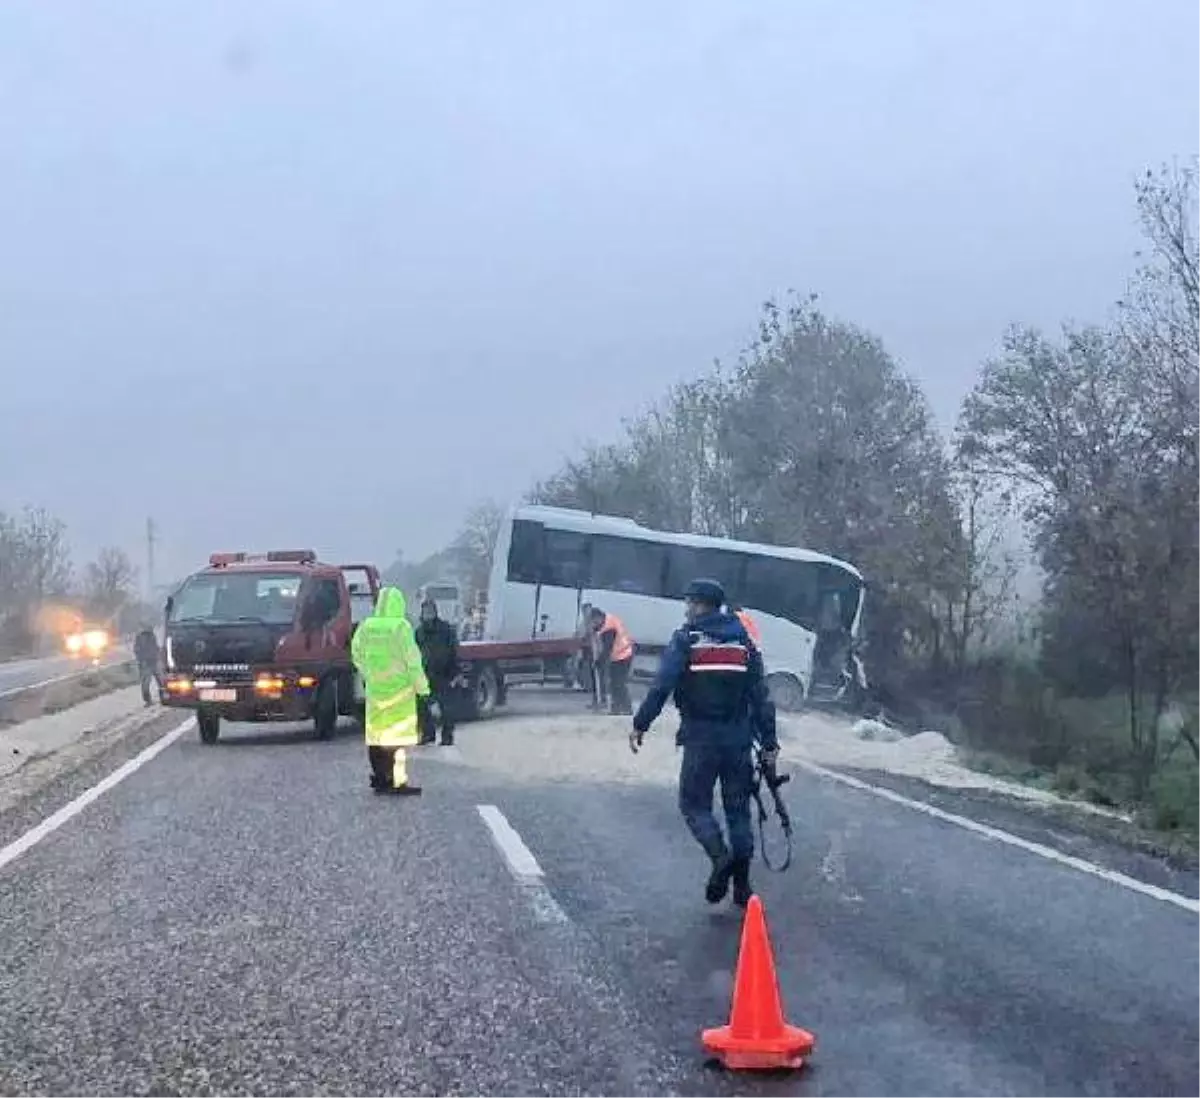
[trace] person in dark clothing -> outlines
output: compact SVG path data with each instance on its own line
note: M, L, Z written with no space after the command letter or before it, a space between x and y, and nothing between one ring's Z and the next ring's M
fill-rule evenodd
M418 714L421 731L420 744L432 744L436 737L436 723L433 710L435 702L440 713L442 746L452 746L455 727L450 702L451 684L458 670L458 638L454 627L439 617L436 601L426 598L420 608L420 623L415 632L416 642L422 654L423 662L430 689L428 698L418 699Z
M778 750L775 710L766 684L761 655L736 616L720 611L726 595L718 582L702 579L691 582L687 590L687 623L673 635L663 655L655 682L634 717L629 746L635 753L672 693L681 718L677 741L683 747L678 804L692 835L710 857L712 869L704 891L710 904L725 898L732 880L734 903L745 907L752 893L749 875L754 846L750 809L753 776L752 747L757 737L766 763L773 763ZM719 780L728 831L728 845L713 812L714 787Z
M150 626L144 626L136 636L134 643L134 655L137 663L142 696L146 706L152 706L151 682L161 687L159 675L159 648L155 632Z
M614 615L594 606L590 610L591 625L597 639L594 661L599 674L599 689L602 701L605 684L611 704L609 712L614 715L629 715L633 712L628 685L635 649L634 642L620 619Z

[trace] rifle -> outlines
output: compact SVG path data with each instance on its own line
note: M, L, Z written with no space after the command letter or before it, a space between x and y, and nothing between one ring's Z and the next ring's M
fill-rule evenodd
M756 805L759 837L759 848L763 863L769 870L782 873L790 866L792 855L792 826L790 817L779 789L791 779L789 774L778 774L774 761L768 762L763 759L761 746L756 745L753 750L751 796ZM762 795L762 788L765 784L767 789L785 841L785 856L778 865L773 864L767 854L764 829L769 817Z

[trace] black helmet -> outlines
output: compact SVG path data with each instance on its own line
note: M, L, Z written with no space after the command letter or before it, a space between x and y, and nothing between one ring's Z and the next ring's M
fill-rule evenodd
M718 607L724 604L726 598L724 589L718 581L706 578L697 578L689 583L684 593L684 598L703 602Z

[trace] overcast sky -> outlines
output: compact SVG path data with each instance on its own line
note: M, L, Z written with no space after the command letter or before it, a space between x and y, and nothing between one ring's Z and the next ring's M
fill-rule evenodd
M945 425L1009 321L1102 320L1130 270L1137 242L1131 183L1138 170L1198 149L1197 0L791 0L418 3L8 0L0 9L0 509L43 504L67 521L80 557L113 542L140 556L145 515L154 514L162 535L160 575L185 572L213 549L311 544L332 556L389 561L396 546L415 558L443 544L475 498L512 499L588 437L606 438L669 383L734 354L753 331L760 301L790 287L818 292L829 311L873 329L923 385Z

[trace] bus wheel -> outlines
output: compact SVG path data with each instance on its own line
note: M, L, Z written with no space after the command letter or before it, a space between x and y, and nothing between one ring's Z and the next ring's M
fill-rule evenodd
M772 699L777 707L786 712L799 712L804 708L805 700L805 693L801 684L793 675L783 673L768 675L767 682Z
M480 670L476 678L474 686L474 709L477 717L483 718L492 714L499 703L500 693L499 684L494 669L488 666L484 666Z
M220 717L218 713L203 709L199 709L196 716L200 739L204 745L211 745L217 743L220 733Z

